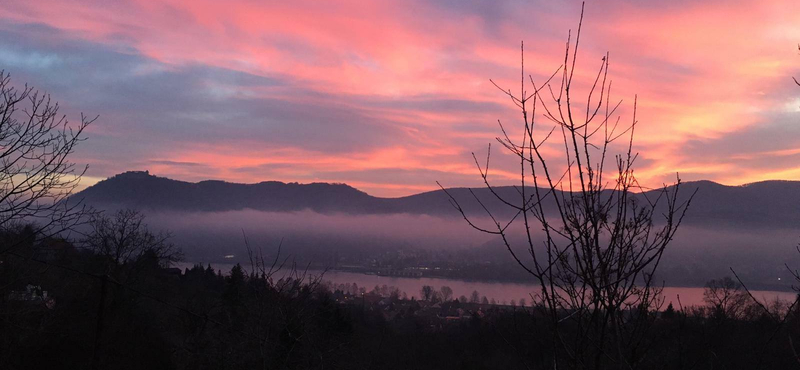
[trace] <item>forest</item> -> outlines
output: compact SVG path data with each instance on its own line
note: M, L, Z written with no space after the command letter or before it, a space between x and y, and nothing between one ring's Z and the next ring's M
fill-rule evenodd
M251 266L236 266L228 275L200 265L182 270L169 266L178 257L176 248L149 230L137 212L120 212L116 217L96 222L95 234L78 245L59 238L36 238L34 228L26 227L2 235L3 242L21 246L18 253L4 254L0 260L0 362L10 369L94 368L115 369L308 369L312 368L353 369L431 369L454 368L473 369L548 368L556 355L569 360L569 355L550 351L547 310L538 305L504 306L430 293L419 300L401 297L395 290L353 293L323 283L324 276L312 276L285 260L264 261L255 250ZM665 307L657 311L630 311L647 330L624 355L634 368L661 369L720 368L737 369L773 369L799 366L794 341L800 337L800 309L791 302L756 302L735 279L727 278L710 281L706 288L706 306ZM564 340L579 341L580 328L560 327ZM600 356L579 367L617 368Z

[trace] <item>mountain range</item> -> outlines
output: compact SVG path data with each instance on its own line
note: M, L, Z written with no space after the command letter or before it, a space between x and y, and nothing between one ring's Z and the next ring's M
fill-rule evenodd
M447 194L442 189L398 198L375 197L345 184L317 183L304 184L273 181L247 184L210 180L193 183L155 176L146 171L130 171L113 176L77 193L72 197L98 208L134 208L159 211L219 212L249 209L271 212L289 212L307 210L322 213L368 214L389 214L393 213L422 214L443 217L460 217L460 213L453 207ZM701 225L793 228L800 226L800 181L766 181L737 186L728 186L709 181L684 182L680 189L680 200L686 200L691 193L697 191L685 220L687 224ZM478 216L485 213L468 188L451 188L446 190L457 200L468 215ZM505 217L511 214L487 188L477 188L472 191L486 207ZM495 192L506 200L519 199L519 191L512 186L494 187ZM634 195L639 198L655 196L654 190Z

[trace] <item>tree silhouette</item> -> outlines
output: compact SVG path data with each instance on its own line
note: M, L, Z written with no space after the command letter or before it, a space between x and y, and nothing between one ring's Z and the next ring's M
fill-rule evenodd
M94 214L90 222L91 231L83 241L86 247L105 259L110 269L105 273L113 273L122 268L138 268L137 264L143 261L143 257L151 255L161 267L177 261L181 258L180 251L169 241L171 234L164 232L152 232L144 222L145 218L140 212L128 209L116 211L112 216L101 214Z
M720 318L725 318L738 319L742 318L750 301L750 297L740 284L730 277L723 277L725 278L711 280L706 283L703 298L706 303L711 307L713 315Z
M426 301L431 301L434 297L434 293L435 291L433 287L428 285L424 285L421 289L420 291L422 299Z
M21 90L11 85L10 74L0 70L0 228L13 227L16 222L35 223L39 232L47 232L51 235L66 229L78 222L84 210L75 202L67 202L67 198L73 193L87 167L79 167L68 160L79 142L83 140L83 131L96 119L88 119L82 115L80 123L71 126L65 115L59 113L59 104L51 101L50 95L38 91L26 85ZM5 245L0 252L13 249L14 245Z
M798 81L796 77L792 77L795 83L799 86L800 86L800 81ZM798 50L800 50L800 44L798 44Z
M478 303L480 300L480 296L478 292L478 291L475 290L471 293L470 298L470 302L473 303Z
M493 197L491 204L470 190L473 200L485 212L486 225L466 213L460 200L440 185L468 224L479 231L498 236L516 263L539 283L539 291L533 304L550 323L550 349L556 355L552 368L636 368L641 366L654 316L649 314L663 303L659 286L655 284L655 273L665 249L676 233L693 196L679 198L680 179L672 186L664 186L647 194L634 175L634 165L639 155L633 150L637 103L634 99L630 124L621 124L620 101L612 103L610 98L609 53L602 56L596 76L586 84L589 93L581 98L575 95L576 64L583 20L583 9L574 40L570 31L562 65L541 84L525 74L523 48L521 87L518 94L494 84L521 112L521 120L514 132L498 121L501 135L496 139L515 159L519 180L513 198L498 191L489 179L491 144L484 165L472 154L485 187ZM525 242L521 245L513 242L512 231L515 224ZM494 204L511 211L502 214Z
M453 290L448 286L442 286L440 289L440 293L442 301L446 302L451 300L453 296Z

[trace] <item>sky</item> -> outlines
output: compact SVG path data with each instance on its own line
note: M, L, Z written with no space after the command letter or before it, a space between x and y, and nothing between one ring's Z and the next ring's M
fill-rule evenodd
M486 156L487 145L499 135L497 120L509 126L520 123L521 113L490 81L519 90L521 41L525 43L525 73L541 82L562 64L567 33L578 26L581 2L445 0L307 2L295 1L126 0L48 1L5 1L0 6L0 65L18 87L26 83L51 94L73 122L82 113L99 116L71 159L89 166L83 186L127 170L149 170L152 174L188 181L212 179L249 183L271 180L290 182L343 182L377 196L395 197L436 189L436 180L447 186L480 186L482 181L470 155ZM635 171L641 183L652 186L673 181L677 172L683 180L710 180L732 185L772 179L800 180L800 88L791 79L800 76L800 2L793 0L645 1L611 0L587 2L577 62L577 93L593 79L602 57L609 52L613 99L623 100L622 119L629 121L633 99L638 96L635 150L641 154ZM498 184L515 183L515 159L493 149L492 178Z

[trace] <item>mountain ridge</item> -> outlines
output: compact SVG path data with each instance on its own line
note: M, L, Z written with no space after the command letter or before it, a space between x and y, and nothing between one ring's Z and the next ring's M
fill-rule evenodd
M441 189L395 198L375 197L346 184L317 182L304 184L294 182L266 181L251 184L235 183L218 180L205 180L198 182L190 182L152 175L147 171L129 171L107 178L72 196L92 206L137 208L164 211L220 212L248 209L271 212L289 212L307 210L323 213L372 214L406 213L439 216L461 216L450 203L449 197ZM731 226L745 225L756 226L800 226L800 181L782 180L770 180L732 186L720 184L709 180L683 182L680 190L684 200L696 189L698 193L685 220L691 224L721 224ZM446 188L469 215L479 215L484 212L467 187ZM501 216L506 212L498 200L485 188L473 189L478 198L490 209L498 211ZM513 199L520 196L514 186L500 186L494 189L502 198ZM656 190L651 190L633 195L640 198Z

